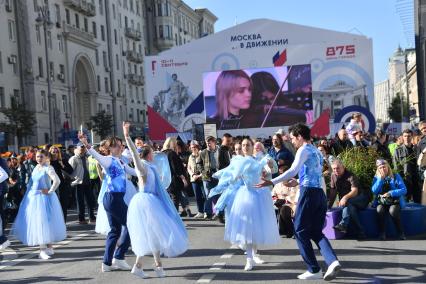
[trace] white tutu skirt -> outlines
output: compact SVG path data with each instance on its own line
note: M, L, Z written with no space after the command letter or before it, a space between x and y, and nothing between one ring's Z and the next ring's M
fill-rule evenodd
M96 220L95 232L103 235L107 235L109 233L110 229L109 223L106 212L102 203L101 203L99 204L98 205L98 209L97 213Z
M228 241L232 244L245 245L249 244L260 245L272 245L280 243L280 237L278 229L277 220L274 210L272 201L271 192L267 189L252 189L248 190L246 186L242 186L237 191L232 207L226 219L225 231L225 235L224 239Z
M131 246L134 253L139 256L149 255L158 252L167 257L175 257L185 252L188 248L188 239L184 230L179 229L178 224L173 221L166 212L163 205L158 197L150 193L140 192L132 198L128 208L127 225L131 241Z
M61 206L57 196L55 193L44 195L40 191L36 190L29 193L21 204L19 211L12 228L12 235L18 239L24 244L29 246L44 245L64 240L66 237L66 227L64 222L64 218Z
M110 231L110 227L106 212L103 205L103 197L105 193L106 189L103 189L102 196L101 195L102 200L98 203L98 209L97 213L96 220L95 232L103 235L107 235ZM137 189L136 188L130 180L126 180L126 192L124 196L124 200L127 205L128 205L133 197L137 193Z

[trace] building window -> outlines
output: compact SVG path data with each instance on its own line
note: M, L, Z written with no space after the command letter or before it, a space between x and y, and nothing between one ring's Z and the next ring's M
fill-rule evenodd
M116 56L116 62L117 70L119 70L119 64L120 66L119 61L119 57L117 53Z
M64 95L62 97L62 104L63 112L66 113L67 113L68 110L67 105L67 97L68 96Z
M38 0L33 0L34 12L38 12L39 11L38 4Z
M77 14L75 14L75 27L79 29L80 28L79 15Z
M0 87L0 108L2 108L6 107L5 104L5 100L4 87Z
M120 121L124 120L123 119L123 110L122 105L119 106L120 112Z
M130 108L129 119L131 121L133 121L133 108Z
M111 107L108 103L106 106L106 110L107 114L111 114Z
M118 45L118 40L117 31L118 30L114 29L114 37L115 45Z
M101 103L99 103L98 106L98 112L101 112L103 108Z
M15 75L19 74L18 73L17 56L15 55L11 55L11 59L12 58L14 63L12 63L12 70Z
M103 9L104 11L103 6L103 0L99 0L99 11L102 16L103 14Z
M70 17L70 11L67 9L65 9L66 17L66 23L69 24L70 24L70 20L71 22Z
M97 82L98 92L101 92L101 82L99 74L97 77Z
M2 1L2 3L5 3L6 7L6 9L10 12L14 11L12 10L13 8L13 2L10 0L5 0L7 1Z
M47 38L49 49L52 49L52 35L51 31L48 31L47 34Z
M105 34L104 27L105 26L101 25L101 37L102 41L105 41Z
M104 78L105 92L108 93L109 91L109 87L108 78L106 77Z
M99 66L99 56L97 48L95 51L95 55L96 65Z
M38 25L35 26L36 30L36 40L39 45L41 44L41 37L40 26Z
M107 60L107 55L106 51L103 51L103 63L104 67L108 67Z
M58 4L55 4L55 9L56 23L59 24L60 24L61 21L60 8Z
M97 29L96 22L92 22L92 30L94 38L97 38Z
M116 9L114 4L112 4L113 15L113 19L116 19Z
M136 3L136 13L139 17L140 15L140 8L138 0Z
M65 66L61 64L59 65L60 71L60 73L63 78L63 79L60 80L65 81Z
M137 122L140 122L140 113L139 109L136 109L137 117Z
M88 25L88 19L86 18L84 18L84 31L87 32L88 32L88 28L89 30Z
M55 74L54 69L54 63L52 62L49 63L49 69L51 81L52 79L53 81L55 80L54 75Z
M41 91L41 103L42 109L43 111L47 111L47 106L46 93L45 91Z
M38 57L38 63L39 73L38 71L39 75L38 76L42 78L44 76L43 67L43 59L42 57Z
M159 25L159 38L162 39L164 38L164 34L163 25Z
M163 4L159 3L157 5L157 16L162 16L163 15L162 10L162 5Z
M120 80L117 80L117 88L118 92L117 96L121 96L121 84Z
M130 0L130 11L133 12L134 12L133 7L133 0Z
M63 53L64 51L63 39L62 35L58 34L57 36L58 42L58 47L60 52Z
M126 10L128 7L128 5L127 0L124 0L123 6Z
M0 73L3 73L2 56L1 50L0 52Z
M16 37L15 36L15 22L11 20L10 21L9 19L8 24L9 40L11 41L15 41Z

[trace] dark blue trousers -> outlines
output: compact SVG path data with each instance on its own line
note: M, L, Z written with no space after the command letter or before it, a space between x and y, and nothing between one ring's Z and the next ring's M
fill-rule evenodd
M127 210L128 208L123 199L125 193L118 193L106 192L103 199L103 203L107 216L109 223L111 229L107 236L105 252L104 256L103 263L110 266L112 262L113 257L117 259L123 260L128 249L130 245L130 238L128 233L126 224L127 220ZM121 241L118 245L117 250L116 247L117 243L119 239ZM120 234L122 237L120 238Z
M305 187L300 187L300 194L296 210L294 223L295 235L298 246L302 257L311 273L316 273L321 269L317 261L312 245L311 240L315 242L326 262L329 266L333 261L337 260L337 256L333 250L329 241L322 232L325 221L327 208L327 202L325 194L321 188Z
M192 182L192 186L196 199L197 209L199 213L204 213L204 209L205 195L203 188L203 183L202 181L198 181L196 182Z

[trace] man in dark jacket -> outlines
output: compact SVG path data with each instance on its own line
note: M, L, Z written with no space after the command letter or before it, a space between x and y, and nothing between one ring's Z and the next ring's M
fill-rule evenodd
M345 150L353 147L353 145L349 139L347 133L345 129L341 129L338 131L338 135L337 138L334 142L331 147L331 153L333 156L337 156Z
M219 165L218 168L220 170L226 167L230 164L230 162L232 155L232 141L233 137L229 133L225 133L223 136L221 145L219 148L218 161Z
M379 154L380 158L385 159L390 165L392 162L392 157L386 142L387 142L387 136L385 132L381 130L378 130L374 133L376 133L377 140L375 141L371 147L373 149Z
M417 164L417 147L412 143L413 131L409 129L403 130L403 144L396 149L393 161L394 167L398 173L402 176L407 189L407 193L406 197L408 201L412 198L415 203L421 203L421 193L419 185L419 176Z

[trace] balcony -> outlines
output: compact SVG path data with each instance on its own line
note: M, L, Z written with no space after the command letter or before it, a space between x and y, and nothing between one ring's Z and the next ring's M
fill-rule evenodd
M77 28L68 24L64 24L64 37L69 40L82 45L90 48L95 49L97 48L99 44L98 44L94 41L94 37L93 34Z
M155 43L157 47L160 51L163 51L172 48L174 46L174 42L173 39L169 38L156 38L155 41Z
M142 36L141 32L133 28L129 27L128 26L125 30L125 36L134 39L136 41L140 41L142 37Z
M124 54L128 60L136 63L139 64L143 62L143 58L142 54L136 52L132 50L127 50L129 51L125 51Z
M80 12L86 16L91 17L96 16L96 9L95 5L92 1L86 0L64 0L64 4L69 7L79 12Z
M144 77L140 75L133 74L129 74L127 75L128 81L129 83L135 85L141 86L144 85Z

